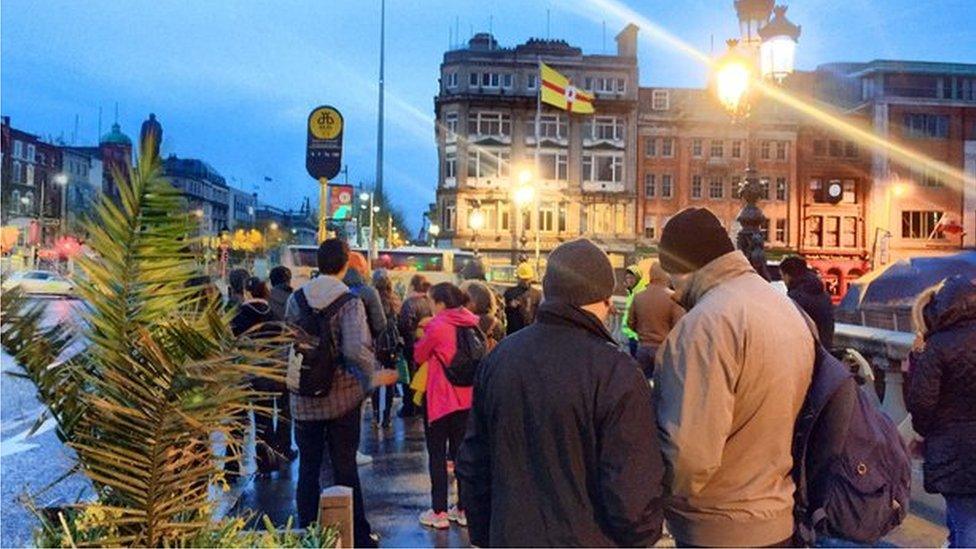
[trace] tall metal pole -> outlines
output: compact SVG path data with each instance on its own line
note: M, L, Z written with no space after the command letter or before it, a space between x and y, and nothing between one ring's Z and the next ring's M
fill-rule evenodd
M747 151L748 163L745 173L745 179L740 188L740 196L746 203L738 215L737 220L741 227L736 239L737 246L746 256L755 270L767 280L771 279L766 265L765 246L765 240L762 234L761 227L767 219L757 204L758 200L764 197L764 189L759 179L756 167L755 134L754 122L750 116L746 121L747 127Z
M378 104L378 122L377 145L376 176L376 180L374 188L374 192L383 196L383 169L384 125L384 83L385 61L385 0L381 0L381 21L380 54L379 89Z
M535 268L537 275L540 271L541 263L541 246L540 237L541 229L540 208L541 194L542 190L540 169L541 139L540 133L541 117L542 109L541 105L542 83L542 76L541 72L542 66L541 57L540 55L538 64L537 107L536 115L535 132L536 146L535 165L536 181L537 189L534 194L535 198L535 215L536 219L535 242ZM558 166L554 162L554 167L558 173Z

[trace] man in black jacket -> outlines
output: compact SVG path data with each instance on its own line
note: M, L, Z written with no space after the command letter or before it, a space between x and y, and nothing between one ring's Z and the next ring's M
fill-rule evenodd
M465 493L471 543L480 546L650 546L661 536L662 521L663 467L649 388L633 358L621 351L602 322L608 315L615 276L606 254L589 240L581 239L561 244L550 255L543 283L545 300L540 307L536 322L502 341L486 358L476 381L471 421L458 457L457 475Z
M800 256L791 256L784 259L780 265L783 280L787 287L789 297L799 305L814 322L818 329L820 341L825 348L829 351L832 347L835 324L833 306L830 296L826 291L823 283L814 271L809 268L804 258Z

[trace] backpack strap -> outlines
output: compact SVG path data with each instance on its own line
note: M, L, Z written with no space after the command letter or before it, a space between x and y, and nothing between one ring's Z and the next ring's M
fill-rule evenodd
M336 315L341 308L347 303L358 298L356 295L351 292L345 292L337 298L325 308L318 311L318 314L324 318L330 318Z

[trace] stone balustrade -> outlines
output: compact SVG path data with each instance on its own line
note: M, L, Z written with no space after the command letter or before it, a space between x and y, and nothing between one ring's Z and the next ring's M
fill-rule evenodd
M904 374L908 365L908 356L915 338L913 333L889 330L850 324L838 323L835 330L834 343L835 348L851 348L861 354L871 365L880 395L882 408L896 424L902 424L908 414L903 394Z

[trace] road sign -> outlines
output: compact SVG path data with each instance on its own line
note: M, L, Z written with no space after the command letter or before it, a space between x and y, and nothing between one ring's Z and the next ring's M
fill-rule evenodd
M344 124L342 116L337 109L330 106L319 106L309 114L307 129L306 167L309 174L316 179L335 177L340 172L341 164L343 128Z
M328 185L328 199L329 219L336 220L347 220L352 218L354 189L352 186L344 185Z

